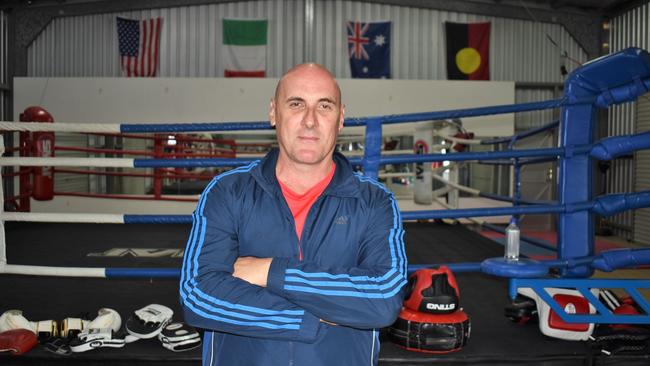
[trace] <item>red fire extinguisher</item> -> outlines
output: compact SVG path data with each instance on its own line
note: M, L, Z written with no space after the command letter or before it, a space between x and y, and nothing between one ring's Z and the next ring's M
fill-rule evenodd
M44 201L53 199L54 195L54 172L52 167L34 167L33 171L32 196L35 200ZM31 143L32 149L31 153L32 157L54 157L55 136L53 132L44 132L41 131L32 133L31 138ZM53 123L54 120L51 114L41 107L35 106L27 107L20 117L20 121L25 122L42 122Z

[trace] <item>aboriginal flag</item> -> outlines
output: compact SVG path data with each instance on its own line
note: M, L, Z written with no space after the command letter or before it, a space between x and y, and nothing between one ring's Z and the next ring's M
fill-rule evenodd
M445 22L447 61L447 75L449 80L455 79L466 80L489 80L489 63L490 23L472 23L468 24L462 23Z

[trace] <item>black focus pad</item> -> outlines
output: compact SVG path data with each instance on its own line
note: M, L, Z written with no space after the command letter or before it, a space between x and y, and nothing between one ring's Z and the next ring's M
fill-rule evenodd
M449 314L442 314L438 315L426 313L415 312L408 309L403 309L400 314L395 323L388 328L388 335L390 340L399 346L407 349L407 350L430 353L446 353L459 350L467 344L470 335L471 323L469 317L462 310Z

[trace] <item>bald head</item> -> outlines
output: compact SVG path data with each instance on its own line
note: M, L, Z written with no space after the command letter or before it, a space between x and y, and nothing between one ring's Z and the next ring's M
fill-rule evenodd
M289 81L295 81L300 82L300 80L308 80L316 78L331 81L336 91L336 104L341 105L341 90L333 75L324 67L315 63L304 63L295 66L288 70L279 80L275 90L274 98L277 102L284 85Z
M303 173L313 169L321 180L324 176L320 173L326 174L332 163L332 158L338 134L343 127L345 108L341 102L341 91L336 81L329 71L320 65L310 63L298 65L289 70L279 81L274 96L269 105L269 119L271 126L275 127L280 152L277 166L291 170L295 173L299 171Z

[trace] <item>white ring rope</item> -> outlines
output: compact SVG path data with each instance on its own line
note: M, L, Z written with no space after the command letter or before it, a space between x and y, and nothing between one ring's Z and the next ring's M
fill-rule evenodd
M380 173L377 175L381 178L385 178L402 177L414 177L415 175L415 173L411 172L393 172L389 173Z
M133 168L135 159L131 158L67 158L62 157L44 158L22 157L3 157L0 161L0 166L64 166L87 167L100 167Z
M71 223L111 223L124 224L124 214L94 214L72 213L36 213L14 212L3 212L0 216L0 220L6 221L23 222L39 222L58 223L62 222Z
M438 181L439 181L454 188L477 196L480 194L480 190L461 185L450 181L441 176L432 173L432 177Z
M57 132L98 133L121 133L121 124L82 123L63 123L25 122L12 122L0 121L0 130L15 131L24 131L34 132L38 131Z
M0 273L5 274L15 274L26 275L47 276L70 277L96 277L105 278L105 268L71 267L60 267L40 266L22 265L0 264Z
M127 134L131 132L122 132L122 124L108 123L64 123L58 122L54 123L34 122L16 122L0 121L0 131L43 132L99 133L110 133ZM275 131L270 129L268 130L250 130L245 133L249 135L275 135ZM241 130L214 130L220 134L241 134ZM196 133L188 131L178 132L166 130L159 133L171 134L178 133ZM142 123L143 126L152 123Z
M409 154L413 154L413 150L409 149L403 150L381 150L382 155L396 155ZM362 156L366 153L362 150L354 150L348 151L344 150L340 150L340 152L349 157L352 156ZM445 148L449 148L450 145L433 145L431 149L437 149L439 150ZM403 163L406 164L414 164L412 163Z

